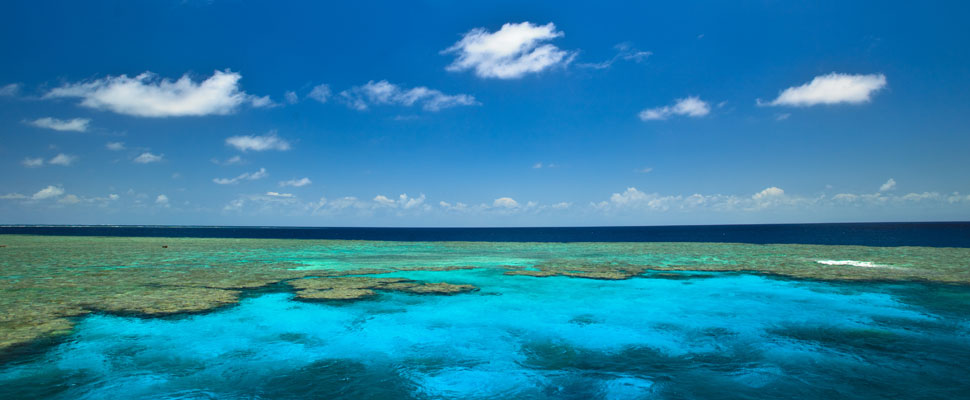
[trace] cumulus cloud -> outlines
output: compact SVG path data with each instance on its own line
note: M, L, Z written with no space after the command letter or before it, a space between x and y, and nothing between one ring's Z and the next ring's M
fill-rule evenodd
M30 168L34 168L43 166L44 162L44 158L28 158L30 157L26 158L21 162L24 167Z
M506 23L497 32L490 32L484 28L475 28L468 32L456 44L441 52L445 54L455 54L457 59L445 68L449 71L458 71L473 70L476 75L482 78L515 79L530 73L536 73L555 66L566 65L575 57L576 52L563 50L547 42L564 35L561 31L557 31L554 24L536 25L529 22Z
M0 200L19 200L28 198L28 197L22 194L18 193L10 193L8 194L0 195Z
M169 203L169 198L164 194L160 194L156 197L155 204L163 206L168 207Z
M781 189L771 188L764 190L751 197L745 198L727 195L704 195L700 194L684 195L662 195L658 193L645 193L634 187L629 187L623 192L613 194L608 200L590 204L596 210L607 212L636 211L665 212L675 210L709 209L714 210L747 209L752 210L763 206L759 205L762 198L767 199L778 194Z
M892 190L896 187L896 182L893 178L889 178L885 183L880 186L879 190L880 192L884 192Z
M779 197L785 194L784 190L777 187L769 187L753 195L752 198L755 200L765 200Z
M436 90L425 87L417 87L406 89L383 80L377 82L371 81L361 86L357 86L340 93L341 98L349 107L363 111L374 105L394 105L410 107L419 104L425 111L438 111L446 108L475 105L479 104L473 96L465 94L448 95Z
M31 196L31 199L36 200L41 200L50 198L54 198L60 196L64 194L64 190L60 187L50 185L43 189L42 189Z
M48 161L49 164L56 165L65 166L69 166L75 162L78 158L77 156L65 154L63 153L59 153Z
M107 142L105 146L108 150L115 151L120 151L125 149L125 146L123 142Z
M241 181L248 180L256 180L261 179L269 175L268 174L265 168L260 168L260 170L252 173L247 172L240 175L234 178L217 178L213 179L214 183L222 185L235 184Z
M291 148L290 142L278 137L275 131L272 131L267 134L262 136L250 135L234 136L230 137L225 140L226 144L239 150L245 152L250 150L255 151L261 151L274 150L285 151Z
M838 104L842 103L857 104L870 102L872 94L886 87L887 81L885 75L881 74L854 75L837 73L833 72L829 74L815 77L812 81L796 87L790 87L780 92L778 97L765 105L778 106L789 106L802 107L823 104Z
M492 206L496 208L501 208L510 209L519 207L519 203L512 198L508 197L502 197L494 200Z
M682 116L686 116L694 118L706 116L710 111L710 105L696 96L688 96L688 97L676 100L675 104L671 106L667 106L645 109L639 113L639 118L644 121L659 120L664 120L673 115Z
M772 186L748 196L716 194L668 195L643 192L634 187L629 187L625 191L612 194L608 200L590 203L592 209L608 214L638 213L696 212L749 213L770 210L780 210L785 209L802 213L809 209L822 209L835 210L853 207L882 208L887 211L892 207L924 207L937 209L946 205L961 204L970 204L970 195L965 195L955 192L950 195L945 195L935 192L910 193L897 195L885 192L867 193L841 193L831 196L824 195L812 196L790 195L780 188Z
M312 89L308 95L308 97L317 101L321 103L325 103L330 97L332 92L328 84L322 84L316 86Z
M267 196L278 197L289 198L294 196L293 194L287 193L282 193L270 191L269 191L265 193Z
M226 70L214 72L212 76L200 82L193 81L187 74L175 81L161 78L149 71L131 78L126 75L112 76L91 81L68 84L50 91L43 97L48 98L80 98L82 106L102 110L107 110L122 114L141 117L166 117L220 115L230 114L243 104L250 104L257 107L272 105L267 97L256 97L241 91L239 86L240 74Z
M68 131L85 132L88 128L91 119L80 118L76 118L68 120L64 120L48 117L44 117L28 122L32 125L43 128L51 129L59 131Z
M17 96L20 91L21 85L16 83L12 83L0 87L0 97L10 97Z
M298 179L293 179L279 182L279 186L284 187L290 186L291 187L301 187L306 186L311 184L313 182L309 178L306 177Z
M141 164L145 164L159 162L163 160L164 154L157 155L150 152L145 152L133 159L133 162Z
M385 207L407 209L415 208L423 204L427 197L423 194L416 198L410 197L406 194L399 195L397 200L393 200L383 195L377 195L373 200L378 206Z

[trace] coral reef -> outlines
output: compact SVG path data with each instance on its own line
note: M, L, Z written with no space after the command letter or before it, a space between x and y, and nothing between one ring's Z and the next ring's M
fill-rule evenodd
M0 350L71 331L73 318L96 312L143 316L154 316L207 311L237 303L243 291L268 287L293 290L300 300L356 300L388 292L419 294L452 294L477 290L471 285L420 282L386 275L422 275L427 271L450 277L479 272L534 277L563 277L608 280L620 280L638 277L666 279L720 272L768 274L785 278L848 281L916 281L965 285L970 284L970 249L954 248L833 246L801 245L760 245L721 243L505 243L441 242L431 243L247 239L76 237L2 235L0 247Z
M641 274L651 267L636 265L623 262L590 262L571 260L553 260L537 264L531 269L510 270L504 273L508 275L520 275L538 277L563 276L592 279L607 280L625 280Z
M298 279L286 282L296 290L296 298L304 300L354 300L370 297L377 294L374 290L391 291L398 291L419 294L453 294L478 290L473 285L458 285L446 283L423 283L401 278L344 277L335 278L316 278Z

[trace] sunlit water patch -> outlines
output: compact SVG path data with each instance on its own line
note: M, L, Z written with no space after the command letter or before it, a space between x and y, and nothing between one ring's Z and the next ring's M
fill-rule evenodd
M463 398L577 398L629 399L646 398L886 398L961 398L970 392L970 347L967 308L967 288L951 286L937 291L918 284L855 284L781 280L737 273L684 273L616 281L553 277L506 276L502 270L486 268L443 272L400 272L388 275L425 281L445 280L473 284L482 290L450 296L431 296L389 292L367 300L345 303L296 301L290 292L267 293L243 298L239 305L200 315L148 319L95 314L83 318L68 337L55 346L0 366L2 398L124 399L137 398Z

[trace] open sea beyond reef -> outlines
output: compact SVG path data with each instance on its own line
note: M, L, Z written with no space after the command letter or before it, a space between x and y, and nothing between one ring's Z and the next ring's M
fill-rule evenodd
M970 399L970 223L912 223L663 227L466 229L0 226L0 399L41 398L66 399L537 399L900 398L911 399Z

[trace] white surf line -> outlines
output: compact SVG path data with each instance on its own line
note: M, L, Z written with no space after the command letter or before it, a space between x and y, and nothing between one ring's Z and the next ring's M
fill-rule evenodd
M896 268L889 265L882 264L878 264L868 261L842 260L816 260L817 263L826 265L841 266L852 266L868 268Z

